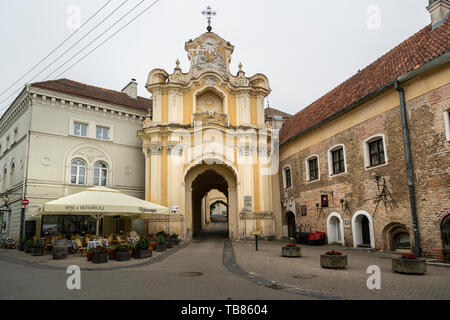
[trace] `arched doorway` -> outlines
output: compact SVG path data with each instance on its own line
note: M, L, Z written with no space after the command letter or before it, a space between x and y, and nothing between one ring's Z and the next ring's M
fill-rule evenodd
M341 216L337 213L332 213L328 216L327 221L327 231L328 243L331 244L339 244L344 245L344 228Z
M375 246L373 230L373 224L372 217L365 211L357 211L353 216L352 221L352 225L353 239L354 247L363 247L374 248Z
M295 238L296 228L296 222L294 213L291 212L287 212L286 217L287 224L288 228L288 237L291 238Z
M450 215L449 215L442 221L441 226L441 235L442 233L444 259L445 259L446 263L450 263Z
M224 231L214 232L214 236L224 236L232 238L238 237L239 233L238 230L236 188L237 180L233 170L229 167L223 164L210 164L202 163L190 169L185 176L185 183L186 193L185 197L186 205L186 218L185 222L186 232L186 238L191 239L207 233L202 222L202 207L206 209L205 204L202 202L207 194L212 190L217 190L225 196L227 209L226 227ZM214 163L209 161L207 163Z

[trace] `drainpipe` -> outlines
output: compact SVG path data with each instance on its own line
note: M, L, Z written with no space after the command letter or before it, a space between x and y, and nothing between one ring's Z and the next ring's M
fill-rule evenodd
M422 255L420 243L420 236L418 228L418 220L417 216L415 195L414 188L414 175L412 165L412 161L410 144L409 131L407 121L407 117L405 95L403 88L401 86L399 81L394 82L394 87L399 93L401 114L404 144L405 155L407 171L408 182L410 201L412 219L414 235L414 253L418 256Z

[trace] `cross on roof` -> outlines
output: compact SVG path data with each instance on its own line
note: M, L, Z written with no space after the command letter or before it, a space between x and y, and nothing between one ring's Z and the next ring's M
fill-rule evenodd
M214 17L217 13L214 11L212 9L209 5L202 13L203 15L207 17L208 22L208 26L207 28L208 32L210 32L212 31L211 22L212 17Z

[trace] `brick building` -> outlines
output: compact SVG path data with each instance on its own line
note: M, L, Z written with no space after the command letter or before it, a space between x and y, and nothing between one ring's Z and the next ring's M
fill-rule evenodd
M449 0L430 1L429 9L432 23L321 98L286 121L280 133L280 182L284 235L291 237L296 230L327 232L328 242L357 247L368 247L386 251L403 250L412 250L427 257L449 260L450 244L450 120L449 116L450 104L450 37Z

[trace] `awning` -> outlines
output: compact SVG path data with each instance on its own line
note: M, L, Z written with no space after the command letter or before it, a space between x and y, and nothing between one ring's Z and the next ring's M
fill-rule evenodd
M144 219L156 215L169 215L169 209L165 207L124 194L116 190L103 187L95 187L60 199L54 200L44 204L42 209L35 215L89 215L94 217L97 221L97 236L99 232L99 220L106 216L126 216L134 218L140 218Z

